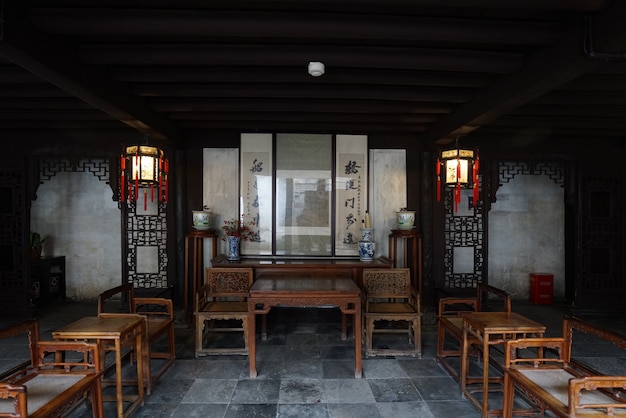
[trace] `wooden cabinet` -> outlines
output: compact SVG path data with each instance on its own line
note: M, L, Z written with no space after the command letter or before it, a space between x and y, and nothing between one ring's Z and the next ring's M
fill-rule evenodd
M66 296L65 263L65 256L58 256L54 257L43 257L39 259L33 259L31 262L30 291L31 299L35 307L41 307L58 300L65 300Z

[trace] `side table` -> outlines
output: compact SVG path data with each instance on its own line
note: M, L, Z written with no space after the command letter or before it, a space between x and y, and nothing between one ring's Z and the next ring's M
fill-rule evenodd
M115 383L116 389L115 400L117 404L117 418L126 418L131 415L136 408L144 405L144 380L143 376L145 355L143 349L143 330L145 318L137 316L115 317L85 317L51 332L54 340L75 340L94 341L99 345L102 369L106 372L108 368L105 363L107 352L113 351L115 356ZM137 375L137 381L126 380L126 384L122 372L123 346L128 346L135 354L135 363ZM137 385L137 394L128 394L123 391L124 385ZM131 402L125 411L124 402ZM107 383L103 376L103 384ZM111 400L106 396L103 400Z
M502 410L489 410L489 394L497 390L489 387L489 383L503 383L503 376L489 376L490 363L494 360L490 353L490 348L495 345L500 345L504 346L506 341L520 338L535 337L542 337L546 330L545 326L515 312L469 312L461 315L463 322L463 333L461 355L461 393L477 407L481 413L483 418L494 416L502 416ZM482 352L483 369L480 378L469 378L469 371L470 339Z
M411 269L412 284L417 288L421 306L422 298L422 240L421 236L416 229L392 229L389 235L388 249L390 258L393 264L393 268L402 267ZM401 239L403 254L403 265L398 266L398 240Z
M214 230L210 229L208 230L193 230L187 233L185 241L184 288L184 311L185 319L188 324L193 324L192 316L196 291L201 285L203 280L203 243L205 238L212 238L212 259L217 257L217 240L219 233ZM192 267L188 266L191 258ZM191 248L191 257L190 254L190 246Z

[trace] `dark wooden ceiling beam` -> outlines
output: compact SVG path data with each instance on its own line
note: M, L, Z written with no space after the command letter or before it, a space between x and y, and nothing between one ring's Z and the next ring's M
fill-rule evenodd
M307 73L307 65L292 68L276 67L258 67L253 69L254 76L251 80L251 69L238 67L169 67L165 68L153 67L117 67L111 70L112 77L120 82L143 83L205 83L216 84L229 83L256 84L283 83L287 84L292 83L310 81L312 77ZM493 76L479 73L382 69L375 70L365 69L354 70L350 68L330 68L328 73L317 82L323 84L360 85L365 84L383 86L427 86L481 88L486 87L493 82Z
M172 62L179 66L249 66L252 81L257 68L280 66L290 66L305 69L309 61L321 61L325 63L327 73L331 73L334 68L352 69L356 72L363 68L380 69L472 72L494 74L511 74L520 70L524 63L523 53L434 48L354 46L350 47L338 46L266 45L158 44L111 44L107 45L82 45L80 55L86 62L96 65L111 66L171 66Z
M343 113L305 112L282 112L278 113L274 112L185 112L183 113L171 113L168 117L178 121L233 121L235 122L243 120L252 121L264 121L271 120L277 122L289 121L318 122L374 123L384 123L391 124L396 123L419 124L433 124L436 120L435 116L422 114L416 115L400 114Z
M353 41L374 41L382 45L388 42L450 42L464 44L505 45L548 45L557 41L560 31L560 24L548 21L507 21L492 19L472 19L418 16L396 15L392 11L388 14L374 16L360 13L358 9L349 14L328 13L259 11L251 10L245 13L226 11L173 10L168 13L158 9L126 10L105 8L73 9L44 8L36 10L31 16L34 26L43 32L67 36L79 36L85 40L121 40L132 39L138 42L173 42L192 39L196 42L213 42L217 39L249 39L253 42L337 44Z
M202 128L208 130L217 129L232 130L238 132L307 132L323 133L346 134L388 133L390 134L407 133L422 134L426 129L424 125L411 123L401 124L377 123L365 123L357 122L353 123L337 122L322 123L314 121L309 122L299 121L292 122L288 121L277 123L273 121L251 121L244 120L237 121L236 125L228 121L193 121L186 122L186 127L191 128Z
M84 65L68 49L41 36L32 30L26 18L25 2L3 2L4 12L2 25L3 37L0 43L0 56L12 62L58 87L122 122L157 139L175 141L179 139L180 135L176 127L152 112L142 100L128 94L122 86L108 79L107 75L98 68Z
M242 112L253 112L261 109L265 112L338 112L343 114L356 113L377 113L384 114L388 113L429 114L446 114L451 112L452 108L446 104L436 103L417 103L386 101L373 102L362 100L336 100L332 101L311 99L303 100L287 99L289 100L257 99L240 100L234 99L184 99L178 98L170 99L156 98L150 100L151 105L157 112L187 112L194 111L211 112L215 111Z
M272 0L263 2L263 9L281 11L306 11L327 10L352 12L360 10L378 14L392 10L421 10L425 8L450 9L463 9L467 12L473 10L480 14L493 9L500 11L503 7L502 0L389 0L385 1L375 0L319 0L306 2L289 0ZM527 10L532 11L539 10L543 12L564 11L592 12L604 9L613 0L507 0L505 9L518 13ZM249 10L258 5L259 1L241 0L230 0L226 2L220 2L201 0L186 0L183 7L194 10ZM91 0L87 3L83 0L63 0L62 4L66 6L99 8L106 7L129 7L129 0ZM133 0L131 4L136 8L160 8L165 9L178 8L180 4L167 0ZM41 8L56 4L54 0L37 0L36 2Z
M432 87L404 87L386 86L382 87L365 85L361 86L342 86L313 83L305 86L295 84L291 85L258 85L251 88L245 85L237 84L207 85L189 83L184 85L171 85L143 84L135 87L134 90L138 95L148 97L184 97L191 98L195 97L228 98L236 98L242 100L268 97L294 99L325 99L330 101L340 99L349 99L354 100L361 99L374 100L443 102L460 104L469 100L473 94L468 89Z
M501 79L490 88L479 92L471 102L460 107L453 113L443 118L430 129L424 136L425 142L450 143L456 137L465 135L503 115L578 77L603 65L603 61L592 59L583 52L584 30L584 22L580 20L571 23L560 41L552 47L541 50L529 58L523 69L518 73Z

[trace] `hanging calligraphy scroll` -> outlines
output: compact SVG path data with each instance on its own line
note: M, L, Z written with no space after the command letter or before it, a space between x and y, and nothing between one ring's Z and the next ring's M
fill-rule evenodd
M240 212L245 223L254 222L254 228L255 234L252 240L243 242L240 250L242 255L272 255L272 197L274 193L273 189L272 144L272 134L241 134L240 168Z
M336 201L335 254L339 256L351 256L358 255L358 242L361 238L360 228L364 227L366 217L367 205L368 177L368 165L367 154L368 150L367 135L336 135L336 177L335 181L336 193ZM371 229L377 226L371 224Z

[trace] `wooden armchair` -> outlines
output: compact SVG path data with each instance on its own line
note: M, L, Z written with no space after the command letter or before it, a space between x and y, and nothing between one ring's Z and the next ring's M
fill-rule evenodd
M438 318L437 359L440 363L456 380L460 382L460 368L461 346L463 335L463 325L462 314L470 312L491 311L498 311L511 312L511 296L505 291L487 284L479 283L476 288L476 296L466 297L447 297L439 299ZM458 359L457 368L449 361L449 357ZM451 346L447 344L451 337L452 341ZM497 303L491 304L496 299Z
M411 285L410 268L397 268L395 269L363 269L363 288L365 295L364 309L365 351L367 357L379 355L397 356L408 355L421 358L421 309L418 295ZM390 334L392 333L406 333L408 337L410 348L373 348L373 334ZM396 327L395 323L405 323L408 327Z
M592 374L570 362L569 355L571 341L566 338L529 338L506 341L505 356L503 418L509 418L513 416L514 393L518 390L540 408L542 415L545 410L549 410L555 416L565 418L580 417L621 416L626 413L626 399L623 394L626 387L626 376L611 376ZM556 352L556 355L544 355Z
M249 354L248 341L248 308L247 301L249 289L253 282L254 274L252 268L207 268L205 274L205 283L196 291L195 312L196 324L195 328L196 338L196 348L195 353L196 357L215 354L240 354L245 355ZM243 346L229 347L211 347L205 346L204 341L209 334L218 332L222 333L241 332L243 336ZM229 321L241 321L241 325L233 326ZM221 323L227 326L215 326Z
M22 418L29 417L58 417L71 410L88 397L91 403L93 418L103 418L101 372L100 358L97 344L80 342L40 341L38 324L36 320L29 320L0 331L0 339L27 334L30 357L29 364L12 369L11 373L0 380L0 417Z
M117 315L139 315L145 318L144 339L146 346L144 350L147 358L144 362L146 369L144 374L147 380L146 392L150 395L152 384L157 381L174 362L176 358L175 350L174 317L173 301L169 299L160 297L137 297L134 293L134 288L132 284L128 283L107 290L101 293L98 298L98 316ZM152 374L151 359L157 364L156 371Z

